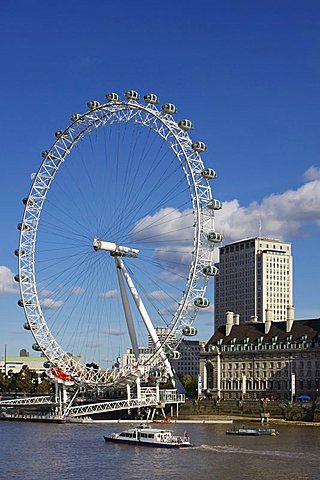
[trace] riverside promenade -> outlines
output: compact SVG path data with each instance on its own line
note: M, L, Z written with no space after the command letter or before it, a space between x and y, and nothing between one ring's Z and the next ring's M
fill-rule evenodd
M266 423L271 422L300 422L320 425L320 400L307 402L295 402L291 405L290 403L269 401L242 401L228 400L217 402L205 399L206 400L187 400L186 403L181 405L179 409L179 417L173 416L179 420L188 419L212 419L239 420L244 419Z

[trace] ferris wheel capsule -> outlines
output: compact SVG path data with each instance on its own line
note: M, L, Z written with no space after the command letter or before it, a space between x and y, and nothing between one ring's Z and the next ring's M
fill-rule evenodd
M24 257L28 254L27 253L25 250L21 249L16 249L14 252L15 256L20 257Z
M210 306L210 302L208 298L202 297L198 297L194 299L194 305L197 307L202 308L206 308Z
M33 198L31 197L25 197L22 199L22 203L25 205L27 205L29 203L30 206L33 206L35 203Z
M22 307L31 305L31 301L24 301L21 299L19 299L17 303L18 305L18 306Z
M220 200L214 199L212 199L207 202L207 208L211 210L220 210L222 207L222 202Z
M210 242L217 243L223 242L222 241L224 236L223 234L218 232L213 231L208 233L207 238Z
M109 92L111 93L106 94L106 99L110 102L119 102L120 98L119 95L113 92Z
M170 103L165 103L167 104L162 105L162 109L164 113L169 114L175 114L177 110L175 105Z
M217 267L212 265L209 265L203 268L203 273L208 276L214 276L218 275L219 271Z
M46 150L41 153L42 158L44 158L51 159L51 160L56 158L56 157L54 153L47 150Z
M82 116L80 114L76 113L72 114L70 118L71 120L71 121L75 122L80 120Z
M198 142L193 142L191 146L194 151L199 152L203 152L207 151L207 147L205 143L201 141L196 141Z
M176 350L172 350L168 352L167 353L167 358L171 360L178 360L180 357L180 352Z
M156 94L150 93L144 95L144 99L145 103L155 105L159 102L159 100Z
M190 325L188 325L183 328L182 332L184 336L193 336L197 335L197 329L194 327Z
M100 102L94 100L92 101L87 102L87 105L90 110L91 110L95 109L101 106Z
M30 331L34 329L35 329L35 324L33 323L30 324L29 322L25 322L23 325L23 328L28 331Z
M202 177L210 180L211 179L215 179L217 176L215 170L209 168L207 169L203 169L201 172Z
M58 131L55 132L55 135L58 139L67 137L67 133L63 131L58 130Z
M135 101L139 100L139 96L138 92L137 92L133 90L129 90L125 92L125 97L129 100L135 100Z
M51 366L52 366L50 362L46 361L48 362L44 362L43 365L44 368L47 369L51 368Z
M35 342L32 346L32 348L34 351L38 351L38 352L42 351L41 347L36 343Z
M20 222L19 224L18 222L17 228L20 232L22 230L26 231L30 229L28 228L30 228L28 224L24 223L24 224Z
M14 276L14 280L19 283L21 282L25 282L29 280L28 279L24 274L21 275L17 274Z
M193 127L192 122L190 120L186 119L183 119L178 122L178 125L182 130L187 131L192 129Z

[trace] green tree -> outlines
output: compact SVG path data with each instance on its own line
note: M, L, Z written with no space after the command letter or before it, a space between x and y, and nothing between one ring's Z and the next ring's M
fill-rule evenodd
M197 378L192 376L193 375L187 374L189 375L184 375L181 380L183 385L186 390L187 394L187 396L192 398L197 396L197 386L198 388Z

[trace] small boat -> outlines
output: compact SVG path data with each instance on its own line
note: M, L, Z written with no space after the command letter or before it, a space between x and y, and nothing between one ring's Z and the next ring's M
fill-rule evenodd
M153 423L162 424L170 424L171 422L172 421L168 418L169 419L157 419L153 420Z
M113 433L110 437L104 436L105 441L109 442L134 445L167 448L183 448L192 446L188 434L185 432L183 436L173 436L171 430L152 428L144 425L125 430L119 433Z
M239 435L256 436L260 436L264 435L275 436L279 434L275 429L271 428L248 428L242 427L244 428L235 429L226 431L226 434L231 435Z

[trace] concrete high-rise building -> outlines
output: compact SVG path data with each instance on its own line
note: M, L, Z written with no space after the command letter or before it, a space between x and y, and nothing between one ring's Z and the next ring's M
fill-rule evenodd
M255 321L284 321L287 317L287 308L293 306L293 271L291 249L291 244L273 239L257 237L243 240L228 244L220 248L219 273L215 278L215 329L226 323L226 312L233 312L236 316L235 323L243 323Z

